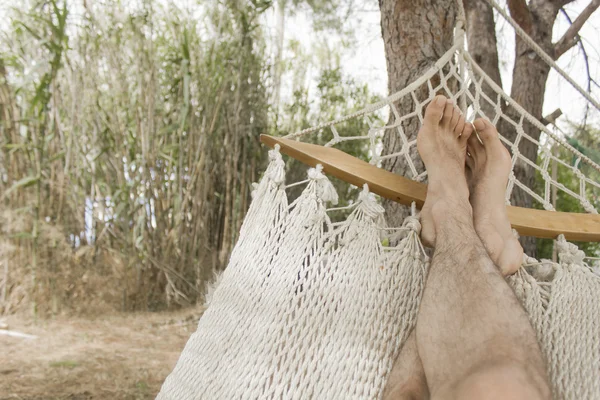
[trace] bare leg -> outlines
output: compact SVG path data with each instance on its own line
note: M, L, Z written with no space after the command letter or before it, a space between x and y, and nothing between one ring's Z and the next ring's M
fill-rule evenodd
M404 345L394 364L386 385L383 398L385 400L429 400L430 394L423 366L419 356L416 342L415 331L413 331ZM461 144L466 152L467 140L473 131L473 127L466 122L459 109L455 108L452 112L451 118L448 121L456 132L456 136L461 135ZM428 246L433 246L435 234L431 229L424 229L422 235L422 239ZM424 209L421 215L428 218L432 212L428 209ZM439 115L437 121L435 121L436 125L441 121L441 115ZM439 107L443 110L446 101ZM431 223L426 224L427 228L431 227ZM429 207L430 203L426 205Z
M543 359L532 328L522 308L490 258L475 231L465 174L466 137L464 130L458 132L454 107L440 96L427 108L424 125L418 136L418 148L429 173L429 188L422 216L423 232L425 239L436 246L417 322L417 345L431 394L433 399L550 399L550 394Z
M470 196L469 200L473 210L473 221L476 233L483 243L489 256L505 277L516 272L521 262L523 251L518 241L513 237L504 202L504 195L511 166L510 155L499 139L497 131L491 123L482 119L476 120L474 124L479 136L471 135L472 129L461 117L454 131L461 130L466 135L467 143L466 173ZM415 332L413 331L396 360L384 393L384 399L398 400L429 399L429 392L425 375L416 345ZM459 109L454 112L460 113Z
M415 331L413 331L404 345L394 364L386 385L383 398L385 400L429 400L430 394L423 366L419 356L416 342ZM448 124L456 132L456 136L461 135L460 145L466 153L467 141L473 131L473 127L467 123L458 108L450 109L451 113L446 119ZM426 223L422 232L422 239L428 246L433 246L435 241L435 232L431 229L432 223ZM430 207L432 202L428 202L422 213L422 218L430 218L431 212ZM442 114L435 116L434 126L437 126L441 122ZM442 97L444 103L439 106L439 109L443 110L445 106L445 101ZM464 160L464 156L458 156L457 160Z
M397 400L425 400L429 399L429 392L425 375L421 361L418 354L415 333L414 329L404 344L395 362L387 382L382 399Z

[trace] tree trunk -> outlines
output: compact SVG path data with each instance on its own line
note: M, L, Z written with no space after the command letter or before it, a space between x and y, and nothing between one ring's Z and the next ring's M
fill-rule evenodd
M492 78L494 82L501 86L501 80L494 17L492 9L485 1L477 0L464 0L464 4L467 22L466 27L468 50L471 55L477 64ZM492 117L494 113L494 107L486 102L482 102L481 107L485 115ZM490 98L495 99L496 95L489 85L484 83L482 89Z
M403 88L427 71L453 44L453 31L457 4L453 1L435 0L379 0L382 34L384 42L388 74L388 89L391 94ZM400 226L407 213L407 208L393 201L385 200L384 205L389 226ZM395 130L388 130L383 139L383 154L398 152L403 144L399 135ZM411 177L411 173L403 159L393 158L383 162L383 168L400 175ZM405 135L411 140L416 137L419 127L419 121L415 117L403 125ZM401 115L415 110L412 99L400 100L396 105ZM423 163L415 151L411 157L418 171L423 171ZM424 88L416 93L419 100L428 96L427 89Z
M523 44L519 45L520 40L517 40L517 57L515 64L511 97L526 110L539 120L541 120L545 86L549 73L550 67L538 57L530 58L531 52L519 53L519 48L523 49ZM513 171L516 179L529 188L534 188L536 170L521 160L516 161ZM533 198L523 190L515 185L512 193L511 204L517 206L529 208L533 207ZM536 164L538 151L538 145L523 138L518 145L519 153ZM499 131L513 143L518 134L514 127L503 119L498 125ZM521 242L525 252L529 255L536 258L537 246L535 237L522 237ZM524 132L537 141L541 132L529 122L523 121ZM518 122L518 117L509 109L505 111L513 120Z
M516 45L516 52L511 93L511 97L537 119L541 121L546 81L551 67L540 58L517 36ZM559 8L546 1L542 2L537 1L530 4L530 13L532 21L531 25L525 25L526 30L533 39L539 45L549 54L553 55L552 28ZM516 178L529 187L533 187L535 180L535 170L523 162L517 162L514 171ZM535 163L537 157L537 145L527 140L522 140L519 144L519 152ZM532 198L517 187L513 193L512 204L531 208L532 204ZM505 123L501 125L503 135L513 141L517 136L517 132L509 124ZM524 130L528 135L537 140L541 132L531 124L524 122ZM511 115L510 108L507 113Z
M409 1L405 0L380 0L382 35L384 40L388 72L388 86L390 94L400 90L424 73L452 44L456 7L455 1L428 0ZM536 118L541 119L545 88L550 67L542 60L517 36L515 61L511 97ZM473 58L496 83L501 84L494 17L491 7L485 2L478 0L463 0L466 12L469 51ZM524 0L511 0L509 4L511 15L520 25L544 50L553 56L552 30L556 17L562 3L545 0L530 1L528 5ZM406 208L390 201L385 201L384 206L391 226L400 225L406 215ZM535 170L523 162L518 162L514 170L516 178L526 186L533 188L535 181ZM412 177L405 161L399 157L383 162L384 168L400 175ZM384 154L398 152L402 145L397 132L388 131L384 138ZM521 189L515 186L511 200L513 205L531 208L534 200ZM535 163L537 157L538 145L523 139L519 144L519 152ZM499 132L513 142L517 136L517 129L502 119L498 124ZM406 135L410 139L415 137L419 128L417 120L413 119L403 126ZM536 243L534 238L521 238L527 255L536 256ZM415 107L410 99L396 105L402 115L409 112ZM524 123L524 132L536 140L541 132L528 123ZM481 103L483 112L492 119L495 115L493 105ZM420 172L424 166L417 155L413 154L413 161ZM504 105L504 112L518 122L513 111ZM483 90L489 94L494 92L485 84ZM421 98L427 94L423 92L416 95Z

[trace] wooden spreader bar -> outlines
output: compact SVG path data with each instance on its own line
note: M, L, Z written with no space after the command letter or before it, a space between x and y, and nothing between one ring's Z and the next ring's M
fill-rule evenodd
M352 156L337 149L286 139L261 134L260 141L271 148L279 143L281 152L311 167L321 164L324 172L359 187L366 183L371 191L385 198L407 205L415 202L419 210L423 205L427 191L427 185L419 183L379 168ZM559 234L563 234L567 240L576 241L596 242L600 241L600 215L592 214L557 212L511 206L507 206L508 214L512 227L518 231L520 235L544 238L556 238Z

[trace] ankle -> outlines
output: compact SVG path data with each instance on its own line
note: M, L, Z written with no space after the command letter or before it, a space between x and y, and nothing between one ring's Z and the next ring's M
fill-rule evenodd
M471 204L461 196L447 196L442 198L433 205L431 210L431 214L433 218L433 222L436 228L443 228L447 225L465 225L473 229L473 210Z

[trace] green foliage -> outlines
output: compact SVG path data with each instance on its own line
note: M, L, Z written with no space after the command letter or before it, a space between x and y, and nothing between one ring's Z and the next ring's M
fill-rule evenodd
M9 196L13 191L18 189L21 188L25 188L33 185L37 183L39 179L39 177L35 176L28 176L19 180L12 185L3 195L4 196Z
M14 5L0 48L0 201L1 249L8 247L12 270L22 274L9 283L8 300L0 308L14 310L22 303L37 301L48 312L59 312L62 305L84 309L83 298L94 305L108 303L121 310L144 309L153 310L201 302L203 287L214 271L225 267L250 200L251 183L257 181L266 163L266 152L257 140L261 133L285 134L350 113L377 99L365 87L345 77L341 69L339 49L329 49L326 40L309 51L293 40L284 46L295 56L273 61L268 53L269 37L264 27L266 11L275 5L271 0L247 0L199 3L180 9L176 3L157 0L95 2L79 0L30 0ZM287 3L286 13L310 9L318 35L342 31L343 22L351 8L346 2L300 1ZM281 71L291 76L292 96L283 104L278 99L274 76ZM364 135L368 129L367 121L358 119L338 126L341 136ZM368 149L364 141L340 143L340 149L364 157ZM288 181L305 179L306 166L291 165ZM342 182L334 183L344 198L353 198L357 190ZM319 132L309 139L322 144L331 138L330 132ZM307 73L318 70L316 80Z
M283 134L294 132L335 119L359 110L367 105L380 99L370 92L367 85L357 84L353 79L344 77L339 65L333 68L325 68L321 71L317 81L317 94L314 101L310 99L306 90L296 90L291 101L284 108L288 121L282 121L289 131L279 132ZM363 118L355 118L335 126L341 137L363 136L367 134L369 129L368 121ZM365 140L355 140L339 143L334 147L368 161L369 142ZM340 206L345 206L355 199L362 188L357 188L338 179L331 178L340 197ZM307 167L294 160L289 160L288 164L287 181L292 182L305 179ZM305 141L317 144L324 145L333 138L332 131L324 130L306 136ZM290 190L290 198L294 200L300 193L303 187L295 187ZM332 214L333 219L340 219L347 215L348 211L341 211ZM370 120L376 124L382 121L381 117L377 115Z
M310 10L314 30L318 32L321 31L330 31L341 33L345 38L349 38L354 33L345 29L345 23L349 18L352 13L353 9L357 4L351 1L337 0L292 0L291 2L295 9L306 9Z
M572 135L566 140L585 155L591 158L594 162L598 163L600 158L596 149L600 148L600 131L589 127L583 128L572 125ZM586 212L579 200L558 188L555 207L557 211L582 213ZM578 194L580 193L580 181L572 169L556 162L557 181L561 183L568 189ZM552 259L553 240L545 239L538 239L537 246L538 258ZM600 256L600 243L582 242L576 242L580 249L590 256ZM600 209L600 191L590 185L586 185L586 197L596 209ZM555 149L557 156L569 166L575 165L576 159L571 152L557 145ZM585 163L580 163L581 172L595 182L600 182L600 173ZM542 193L546 183L539 170L536 174L536 184ZM542 164L545 154L540 152L538 164ZM552 170L552 161L548 167L550 175ZM536 204L537 209L542 205Z
M81 279L60 272L64 268L101 274L104 262L113 263L114 289L123 309L158 309L170 305L186 305L201 299L204 282L225 265L250 198L250 188L264 164L264 152L259 148L258 135L268 130L268 96L265 83L269 69L264 52L266 47L260 21L270 2L252 0L205 5L187 11L156 0L145 0L136 5L119 2L85 2L53 0L15 8L2 52L2 93L7 95L15 114L4 113L0 119L5 135L0 136L0 160L7 160L0 184L3 206L10 210L29 205L34 212L27 216L34 244L19 235L24 229L7 229L14 244L17 269L39 264L42 281L32 283L32 298L71 296L75 289L53 291L53 286L82 287ZM48 229L57 234L73 251L59 258L47 236ZM70 17L68 11L73 8L85 11ZM85 253L93 256L83 259L76 255Z

